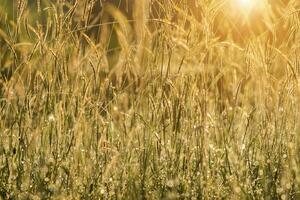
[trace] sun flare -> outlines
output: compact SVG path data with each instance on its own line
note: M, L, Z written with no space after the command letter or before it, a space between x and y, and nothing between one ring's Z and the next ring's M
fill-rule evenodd
M244 8L245 9L251 9L254 5L254 0L237 0L240 7Z

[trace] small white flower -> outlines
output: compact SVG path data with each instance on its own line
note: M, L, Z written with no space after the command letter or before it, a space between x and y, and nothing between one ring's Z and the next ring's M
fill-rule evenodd
M50 122L54 122L55 120L55 116L53 114L49 114L48 117L48 121Z

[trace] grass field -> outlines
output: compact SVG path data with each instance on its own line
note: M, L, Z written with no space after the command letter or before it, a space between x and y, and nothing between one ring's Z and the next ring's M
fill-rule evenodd
M53 0L0 0L0 199L185 199L300 199L300 2L296 0L258 0L254 1L240 0L133 0L127 2L90 0L75 1Z

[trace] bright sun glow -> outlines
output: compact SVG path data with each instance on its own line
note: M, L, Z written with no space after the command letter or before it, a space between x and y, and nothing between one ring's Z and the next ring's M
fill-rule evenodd
M246 15L247 15L253 12L254 10L257 14L257 12L266 12L266 10L268 2L267 0L234 0L236 5L235 6L238 10Z
M238 0L238 2L240 5L242 7L246 9L251 9L254 5L254 0Z

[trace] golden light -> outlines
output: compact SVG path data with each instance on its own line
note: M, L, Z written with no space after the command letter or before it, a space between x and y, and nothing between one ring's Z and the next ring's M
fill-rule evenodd
M238 2L240 5L241 6L245 8L251 8L253 5L253 0L238 0Z
M266 13L266 10L267 0L233 0L234 4L232 8L247 18L251 15L253 16L254 15Z
M255 0L236 0L238 5L237 5L241 11L245 11L249 12L251 10L258 5L256 5L257 1Z
M240 10L249 11L253 9L258 10L260 10L264 9L267 2L266 0L235 0L236 3Z

